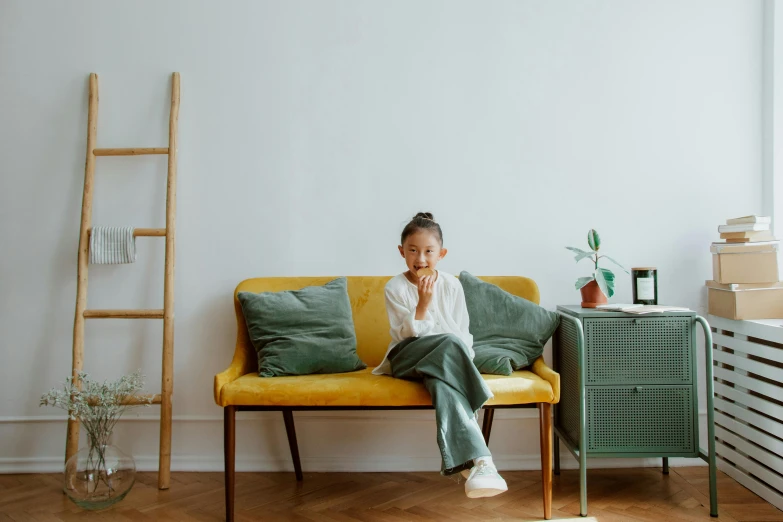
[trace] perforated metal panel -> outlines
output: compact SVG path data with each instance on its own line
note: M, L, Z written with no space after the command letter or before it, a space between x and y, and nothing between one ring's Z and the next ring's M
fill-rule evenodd
M557 367L561 377L561 392L560 403L556 406L559 416L558 420L560 428L571 438L574 443L579 444L579 397L578 374L579 370L577 348L577 335L575 325L570 321L562 319L557 331L556 340L558 346L555 353L558 358Z
M693 396L693 386L617 386L613 387L588 387L586 393L588 416L588 450L594 452L617 452L640 453L646 452L677 453L691 453L696 457L694 416L692 404Z
M691 317L661 317L657 318L590 318L584 319L587 365L587 385L616 384L690 384L692 380Z

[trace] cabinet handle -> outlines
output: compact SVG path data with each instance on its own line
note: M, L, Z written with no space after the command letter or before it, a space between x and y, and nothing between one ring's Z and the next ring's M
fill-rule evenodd
M640 319L636 318L633 319L633 324L638 324L642 321Z
M636 386L635 389L636 392L640 392L642 389L642 387L640 386Z

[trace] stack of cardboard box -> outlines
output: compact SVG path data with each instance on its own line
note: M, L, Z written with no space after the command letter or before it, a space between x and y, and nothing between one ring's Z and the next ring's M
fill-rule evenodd
M779 282L778 261L779 242L770 234L770 218L762 216L746 216L727 220L726 225L721 225L718 229L722 239L727 241L713 243L710 249L713 255L713 280L707 281L709 297L709 314L732 319L754 319L783 318L783 283Z

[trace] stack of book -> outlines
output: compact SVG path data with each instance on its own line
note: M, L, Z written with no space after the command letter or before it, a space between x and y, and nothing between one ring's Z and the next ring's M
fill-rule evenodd
M753 215L727 220L726 224L718 227L721 239L726 241L712 243L710 250L713 255L713 279L706 282L709 296L709 314L732 319L752 319L783 318L783 284L779 282L778 263L779 242L770 232L770 217Z

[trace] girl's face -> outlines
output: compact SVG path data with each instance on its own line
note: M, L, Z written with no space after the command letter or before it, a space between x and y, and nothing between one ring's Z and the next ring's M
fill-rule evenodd
M436 265L447 253L447 249L441 247L436 234L426 230L420 229L407 237L403 245L398 246L400 253L405 260L406 264L414 279L417 280L416 272L422 268L428 268L435 269Z

